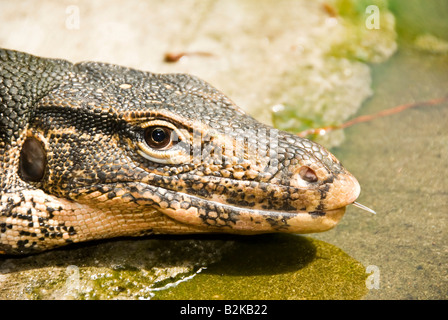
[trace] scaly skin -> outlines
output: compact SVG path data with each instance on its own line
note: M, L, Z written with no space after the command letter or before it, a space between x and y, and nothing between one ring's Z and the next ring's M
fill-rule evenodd
M173 234L215 232L250 234L274 232L307 233L324 231L334 227L344 214L346 206L354 202L360 193L359 184L332 154L316 143L272 128L260 123L245 113L224 95L200 79L184 74L155 74L113 65L93 62L74 64L61 60L40 58L24 53L0 49L0 254L24 254L46 250L71 243L111 237L166 233ZM174 139L167 146L153 145L153 128L163 128Z

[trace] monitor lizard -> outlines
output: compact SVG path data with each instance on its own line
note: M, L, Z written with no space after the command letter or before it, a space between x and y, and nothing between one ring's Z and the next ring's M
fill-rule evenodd
M157 74L105 63L85 62L74 64L62 59L48 59L17 51L0 48L0 254L29 254L83 241L116 237L155 234L221 233L252 234L280 232L297 233L311 233L325 231L335 226L344 214L346 206L354 203L360 192L359 183L328 150L314 142L260 123L237 106L226 96L203 80L187 74Z

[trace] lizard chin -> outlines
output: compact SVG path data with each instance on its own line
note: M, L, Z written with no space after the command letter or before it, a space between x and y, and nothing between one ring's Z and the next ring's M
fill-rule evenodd
M171 220L168 224L161 223L153 229L157 233L210 233L214 232L238 234L283 233L295 233L299 234L323 232L335 227L342 218L346 209L346 203L338 208L327 209L320 211L312 211L294 210L286 211L241 207L222 202L217 199L211 200L188 194L174 191L141 183L122 183L118 189L104 185L99 185L92 190L77 189L76 194L81 195L75 198L77 202L89 204L93 201L97 203L97 209L101 210L105 208L112 212L126 212L128 220L132 220L135 212L135 219L139 219L147 212L149 216L152 212L157 211ZM165 199L170 199L170 201L161 201L162 194ZM96 189L100 189L104 192L97 192ZM107 188L109 193L104 194ZM117 197L108 197L112 195ZM124 192L125 188L128 192Z
M346 210L346 207L319 212L311 212L303 211L287 212L260 210L235 207L219 203L215 205L216 211L212 211L205 213L201 209L193 207L186 209L178 208L180 209L167 208L158 210L172 219L183 224L202 229L206 232L218 232L236 234L243 234L280 233L294 233L298 234L315 233L326 231L335 227L342 218Z

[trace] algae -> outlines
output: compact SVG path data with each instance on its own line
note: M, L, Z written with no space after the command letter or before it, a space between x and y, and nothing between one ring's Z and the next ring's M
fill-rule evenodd
M425 33L427 34L422 34L417 36L414 42L415 47L421 50L437 54L447 54L448 52L448 41L446 41L431 34Z
M250 299L262 300L277 299L301 300L306 299L360 299L367 293L365 268L357 261L336 247L325 242L306 237L289 235L269 235L252 237L238 242L220 261L209 266L192 281L181 283L177 287L158 292L154 299Z
M332 45L328 53L329 55L353 60L357 60L368 63L380 63L385 61L390 58L397 48L397 35L395 29L395 16L388 10L388 0L336 0L328 2L334 5L335 9L338 14L336 18L340 27L338 31L338 36L332 39Z
M281 90L272 93L281 103L272 108L272 120L275 127L279 129L295 133L311 128L318 128L341 124L348 118L356 113L364 101L372 95L370 70L368 66L362 63L346 59L327 57L319 63L305 68L293 69L283 75L282 84L277 88L290 88L286 91ZM314 137L314 140L328 147L335 147L344 141L342 129L323 136Z
M153 296L151 289L193 274L202 267L219 260L224 253L232 247L234 241L221 239L209 239L197 240L193 238L176 237L170 238L158 237L150 239L139 239L115 241L97 242L51 251L27 257L16 257L0 258L0 282L2 289L0 293L0 299L147 299Z
M371 1L335 0L324 3L326 10L329 14L328 21L326 28L327 33L322 38L324 44L316 43L317 49L313 49L313 56L305 56L301 63L296 65L285 72L276 90L270 93L280 102L272 108L272 123L279 129L296 133L315 128L320 128L340 125L357 112L364 102L372 95L369 63L378 63L386 61L395 53L397 47L394 15L388 10L387 1L383 0ZM314 136L310 138L328 147L334 147L340 145L344 139L344 134L340 129L324 136ZM373 6L377 11L378 17L369 17L369 8ZM374 18L378 19L377 25L370 27L368 22Z
M239 237L189 238L181 237L132 241L113 241L67 250L58 250L24 258L11 258L0 260L1 285L0 299L78 299L82 300L111 299L358 299L367 293L365 281L366 275L363 265L336 247L322 241L300 236L280 234L249 237ZM58 266L54 261L60 261Z

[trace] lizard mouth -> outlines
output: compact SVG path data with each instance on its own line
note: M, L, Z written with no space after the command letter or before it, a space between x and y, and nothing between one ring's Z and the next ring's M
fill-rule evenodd
M171 205L165 208L161 207L156 209L169 217L183 224L197 227L206 231L243 234L274 233L298 233L298 234L322 232L330 229L337 225L345 213L346 207L344 207L323 211L280 211L253 209L243 207L239 207L214 201L206 200L188 194L176 193L178 199L174 200Z
M180 192L176 192L165 190L164 198L168 196L174 200L166 207L160 205L159 211L179 222L207 230L244 234L269 233L281 232L302 234L323 232L335 227L342 218L346 210L346 206L355 202L360 193L359 183L351 174L340 175L338 180L332 181L332 192L327 194L327 205L321 210L291 208L287 210L255 208L230 204L223 199L208 199Z
M91 204L95 194L99 192L101 199L106 199L96 205L109 209L114 206L114 200L117 208L132 215L133 210L140 212L147 210L141 207L147 207L149 211L156 210L184 227L175 230L179 233L216 232L240 234L281 233L295 233L299 234L323 232L333 228L342 218L346 210L346 206L354 202L359 194L359 187L355 188L355 192L349 192L350 196L346 196L344 201L336 203L330 208L316 211L293 209L287 210L255 208L230 204L219 198L209 199L198 196L140 182L123 182L119 185L112 186L106 184L98 185L94 188L89 190L77 190L76 194L81 195L77 200L82 202L83 200ZM160 232L171 233L171 230L164 230L163 226L160 226Z

